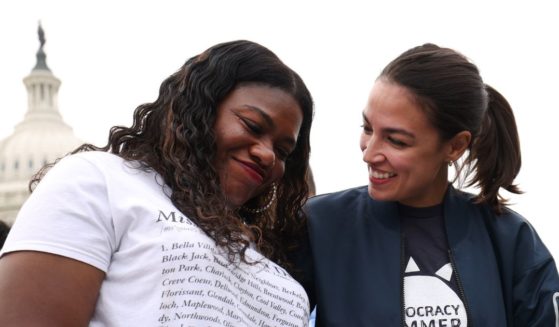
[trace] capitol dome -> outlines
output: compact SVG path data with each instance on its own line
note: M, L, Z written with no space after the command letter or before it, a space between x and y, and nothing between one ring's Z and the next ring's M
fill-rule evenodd
M17 212L29 194L27 186L31 176L46 163L51 162L63 156L83 143L75 136L71 127L63 121L58 109L58 90L61 83L59 79L54 76L46 64L46 55L43 50L45 41L43 29L39 25L39 33L40 47L37 53L37 63L29 75L23 79L28 95L28 109L22 122L17 124L12 134L0 142L0 219L10 224L14 222Z

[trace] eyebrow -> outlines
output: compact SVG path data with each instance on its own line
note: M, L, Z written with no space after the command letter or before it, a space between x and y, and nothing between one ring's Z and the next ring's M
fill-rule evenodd
M265 121L268 126L274 128L276 125L273 119L264 111L258 107L246 104L241 107L248 109L252 112L256 113L257 114ZM290 137L288 137L284 140L291 146L295 146L296 144L296 140Z
M415 135L412 133L404 129L396 128L389 128L391 127L382 129L385 133L392 134L400 134L405 135L412 138L415 138ZM366 123L370 125L370 123L364 113L362 113L363 119Z
M261 116L261 118L265 120L266 124L272 127L275 127L275 124L272 118L265 112L261 109L255 106L254 106L246 104L242 106L256 113Z

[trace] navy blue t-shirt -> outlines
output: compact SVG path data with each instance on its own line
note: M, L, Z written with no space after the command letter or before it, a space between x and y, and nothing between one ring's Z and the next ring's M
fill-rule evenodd
M404 242L404 263L405 267L404 280L404 310L406 325L410 327L431 326L446 326L450 327L467 326L467 315L459 289L457 277L453 270L450 258L449 249L444 223L442 205L418 208L401 205L398 206L402 229L402 235Z

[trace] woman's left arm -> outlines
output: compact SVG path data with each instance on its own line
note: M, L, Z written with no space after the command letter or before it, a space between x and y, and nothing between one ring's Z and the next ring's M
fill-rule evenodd
M548 251L535 232L531 230L531 237L521 237L522 242L517 247L516 267L523 267L523 269L516 271L513 282L514 286L513 291L514 326L547 326L552 327L559 326L559 276L554 259ZM533 264L535 258L544 259L529 267L524 265L527 261Z

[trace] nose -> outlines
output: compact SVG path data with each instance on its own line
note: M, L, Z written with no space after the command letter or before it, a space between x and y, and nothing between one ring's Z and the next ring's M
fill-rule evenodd
M270 168L274 166L276 162L276 156L272 145L268 144L264 142L259 143L255 144L250 148L250 154L253 159L261 166L266 169Z
M370 136L363 136L361 142L361 148L363 156L363 161L369 164L376 164L382 162L387 158L382 153L378 138L373 135Z

